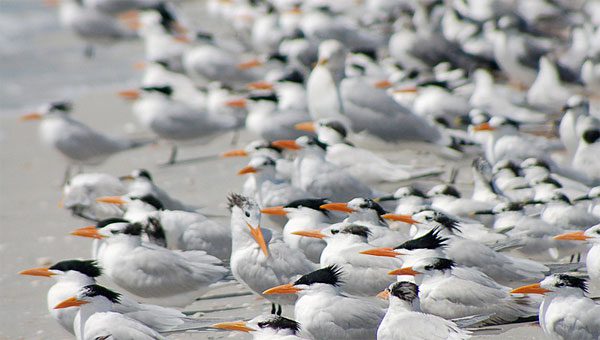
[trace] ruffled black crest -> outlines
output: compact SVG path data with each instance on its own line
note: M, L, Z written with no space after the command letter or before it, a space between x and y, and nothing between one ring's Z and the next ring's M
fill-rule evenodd
M419 289L417 285L411 282L403 281L399 281L401 282L396 282L391 285L388 289L389 293L394 296L402 300L406 301L411 302L418 297Z
M336 265L332 265L312 272L301 277L293 285L309 285L313 284L318 283L328 284L334 286L338 286L342 283L341 279L342 271L340 267Z
M68 112L72 111L72 107L73 107L72 103L68 101L56 101L58 102L54 102L50 103L50 110L53 111L57 111Z
M96 228L100 229L105 227L108 225L115 223L131 223L127 220L122 218L110 218L102 220L96 224Z
M163 86L152 86L142 87L142 91L143 90L147 92L158 92L163 94L167 96L170 96L173 92L173 90L171 86L167 85Z
M566 286L571 287L578 288L587 293L588 291L588 287L587 282L585 279L565 274L558 274L557 276L558 280L557 287L562 287Z
M241 209L243 209L249 207L255 203L249 199L251 198L246 197L246 196L235 193L231 193L228 197L228 208L230 209L234 207L235 206Z
M132 201L136 199L144 202L152 206L157 210L164 210L164 206L160 200L154 196L149 194L139 197L131 197Z
M396 247L395 249L404 249L408 250L423 249L433 249L444 248L448 244L444 243L449 239L439 235L441 230L438 226L420 237L415 239L409 240Z
M301 199L293 201L283 207L290 208L295 208L306 207L311 209L320 211L326 215L329 215L329 211L319 207L330 202L329 200L322 198L309 198L307 199Z
M426 265L424 268L427 270L447 270L451 269L455 266L455 262L449 259L441 258L435 258L430 265Z
M82 288L84 296L90 297L99 296L103 296L114 303L119 303L121 294L108 289L102 286L93 284L95 285L89 285Z
M300 324L293 320L280 316L271 316L266 320L257 323L260 328L269 328L279 330L285 329L290 330L295 334L300 330Z
M144 169L139 169L134 171L134 177L144 177L151 181L154 179L152 177L148 170Z
M368 227L354 224L344 227L341 231L340 229L340 233L345 234L351 234L360 236L366 238L370 235L371 235L371 232Z
M141 224L138 223L128 224L122 232L124 234L136 236L142 235L141 234L143 228Z
M73 270L73 271L77 271L90 277L99 277L101 274L101 269L95 260L67 260L58 262L50 267L48 268L51 270L59 270L65 272Z
M326 126L334 130L340 134L341 136L345 138L347 135L347 130L345 126L340 122L336 120L330 120L325 123L324 126Z

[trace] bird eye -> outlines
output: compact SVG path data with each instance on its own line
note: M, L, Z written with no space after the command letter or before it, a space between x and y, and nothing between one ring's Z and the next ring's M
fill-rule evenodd
M245 214L246 217L250 217L250 213L246 211Z
M426 270L431 270L433 267L430 265L428 265L423 268Z
M113 234L117 234L120 232L117 230L111 230L111 233Z
M334 235L340 232L338 231L340 230L331 230L331 234L335 234Z

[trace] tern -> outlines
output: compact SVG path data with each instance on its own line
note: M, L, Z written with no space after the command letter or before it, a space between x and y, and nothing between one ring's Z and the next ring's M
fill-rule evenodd
M375 339L378 326L383 318L385 313L384 309L375 301L342 295L340 291L342 272L337 266L329 266L312 272L302 276L294 282L274 287L264 291L265 295L278 294L298 294L299 298L294 307L295 319L302 325L301 335L305 334L313 339L354 339L358 340Z
M415 283L405 281L393 282L381 295L385 298L389 300L389 308L377 331L377 340L399 340L420 339L425 340L444 339L451 340L468 339L472 334L468 331L462 330L453 322L431 314L424 313L420 311L419 288Z
M301 340L306 338L299 336L301 325L295 321L281 316L273 315L260 315L248 321L224 322L215 324L210 327L214 328L251 333L254 340Z
M107 218L120 216L124 213L121 207L103 204L96 202L97 198L105 196L117 196L124 195L127 190L126 186L117 177L103 173L84 173L73 176L63 187L62 206L66 209L70 210L72 214L93 221L99 221Z
M564 274L554 274L547 277L539 283L523 286L512 290L512 294L543 294L543 300L539 310L539 323L545 334L553 339L576 340L591 340L600 338L600 325L597 321L600 314L600 305L586 296L587 290L586 281L580 278Z
M555 240L576 241L586 241L592 244L592 246L589 250L586 257L586 264L587 272L590 277L592 284L600 286L600 224L589 228L584 231L577 231L558 235L554 237Z

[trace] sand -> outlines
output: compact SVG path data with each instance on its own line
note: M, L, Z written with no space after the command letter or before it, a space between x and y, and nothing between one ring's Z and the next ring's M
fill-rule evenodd
M71 258L86 258L90 256L90 241L67 235L72 230L90 223L74 217L59 207L60 189L65 163L54 151L43 148L38 138L36 123L20 123L15 117L0 117L0 269L0 339L72 339L51 317L46 310L46 292L53 283L51 279L20 276L17 271ZM168 167L158 166L168 158L169 146L159 144L117 155L102 165L85 171L104 172L116 175L126 174L135 168L148 168L158 184L183 201L203 206L206 212L227 215L224 205L227 193L240 190L244 178L235 175L236 171L244 165L245 159L210 159L204 162L184 164ZM122 136L136 127L128 105L110 91L88 95L76 100L74 116L102 131ZM247 319L270 310L270 304L251 295L196 302L185 310L199 310L234 309L208 313L212 316L226 316L232 320ZM230 149L231 134L214 139L209 144L182 149L180 155L182 159L215 154ZM475 337L489 339L544 339L539 326L523 325L500 335ZM411 144L409 148L404 148L388 154L394 158L415 159L417 155L431 164L450 163L445 160L421 150L422 146ZM231 337L243 338L242 334L214 333L172 335L172 339L214 339ZM467 188L469 183L468 160L462 160L458 181L462 188ZM208 295L237 293L245 291L239 284L220 289ZM284 309L284 316L292 317L294 311L289 307ZM251 140L253 136L243 133L240 143ZM228 223L228 217L222 217L221 222ZM388 190L398 185L387 185Z

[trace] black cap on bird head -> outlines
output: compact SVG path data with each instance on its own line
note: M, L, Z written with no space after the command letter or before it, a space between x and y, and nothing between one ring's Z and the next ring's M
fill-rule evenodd
M336 265L332 265L327 267L316 270L308 274L302 276L297 280L294 283L295 286L300 285L310 285L319 283L326 284L334 286L338 286L342 284L341 278L342 272L341 268Z
M72 271L76 271L81 273L89 277L99 277L101 274L101 269L95 260L65 260L56 263L47 269L52 270L58 270L63 272Z

